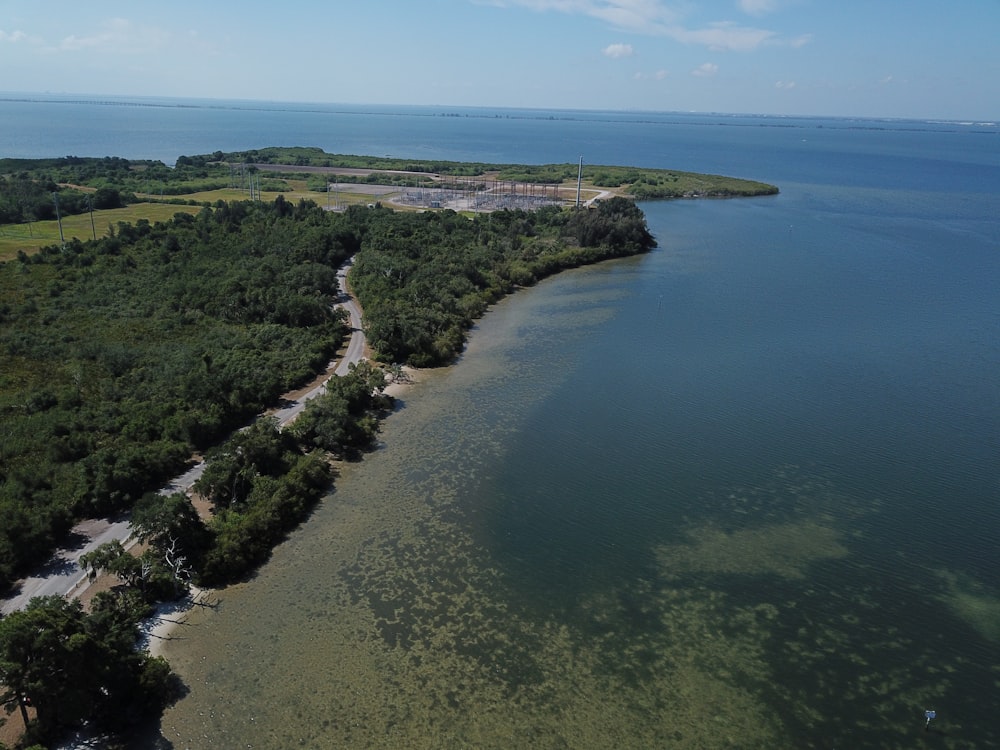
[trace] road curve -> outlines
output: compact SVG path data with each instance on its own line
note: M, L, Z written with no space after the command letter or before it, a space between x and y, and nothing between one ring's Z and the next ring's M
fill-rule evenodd
M32 598L50 595L79 596L86 588L90 581L79 565L79 558L102 544L116 540L127 546L132 536L132 530L126 513L112 518L84 520L73 527L69 536L70 542L54 553L50 560L32 575L17 582L11 595L0 601L0 613L5 615L25 607ZM340 376L348 373L350 365L361 361L364 357L366 342L362 327L361 308L349 293L345 278L353 262L353 257L339 268L337 274L340 292L334 307L346 310L349 316L351 334L343 357L330 363L327 371L330 376ZM325 391L325 380L297 400L273 413L281 425L287 424L301 412L307 402ZM187 491L203 472L205 462L200 462L171 481L159 492L165 495Z

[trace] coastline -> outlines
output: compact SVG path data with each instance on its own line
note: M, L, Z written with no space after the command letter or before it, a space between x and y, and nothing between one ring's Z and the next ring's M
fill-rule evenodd
M192 586L187 596L175 602L162 603L156 607L155 614L143 621L140 627L141 634L138 649L147 651L153 657L163 657L163 644L167 641L176 639L176 633L185 625L190 614L197 606L213 606L211 600L214 590L200 588Z
M84 519L73 530L87 539L86 543L73 548L63 548L55 550L47 567L59 571L70 565L70 572L29 576L17 582L12 590L17 592L0 600L0 614L6 614L22 608L33 598L50 594L85 600L92 594L96 582L104 578L102 573L92 581L84 571L78 569L78 558L103 543L117 539L128 549L137 544L126 517L120 514L115 517L104 519ZM350 336L325 369L309 383L294 391L284 394L277 405L264 412L264 416L275 417L282 426L294 420L308 401L324 392L329 378L348 373L350 365L369 357L370 352L362 327L362 312L356 299L351 295L346 277L353 261L353 257L337 268L337 277L341 287L347 293L333 306L343 308L348 312L350 323ZM159 491L163 494L188 492L192 484L199 478L204 467L204 459L196 454L189 469L169 482Z
M350 292L346 276L354 259L349 259L337 272L341 286L348 294L336 305L347 310L352 331L345 344L328 364L326 370L302 387L283 396L280 402L287 405L267 410L264 415L276 418L282 426L289 424L300 414L308 401L323 393L329 380L348 373L351 365L369 358L370 352L362 327L362 316L360 305ZM164 658L164 647L167 642L184 639L180 634L198 607L215 608L220 602L219 593L223 589L207 589L191 586L185 596L173 602L159 602L152 615L141 622L137 649L144 650L152 657ZM101 523L99 529L87 535L92 538L88 545L71 551L57 550L54 558L75 564L78 557L101 542L124 535L123 542L130 551L138 542L123 520L116 523ZM94 594L114 587L120 581L112 574L104 572L92 579L83 571L77 571L71 578L71 585L60 593L67 598L81 600L85 607ZM163 492L189 492L191 485L200 474L205 462L197 455L197 465L169 483ZM389 383L383 392L396 399L418 381L415 368L402 366L402 378ZM6 605L4 611L18 609L31 598L43 594L22 591L17 596L0 602ZM7 730L0 733L0 747L5 742L16 742L22 732L15 728L17 722L0 722ZM35 585L45 584L46 579L37 579ZM0 719L15 717L12 713ZM93 526L94 521L84 522Z
M178 634L187 625L191 614L199 607L214 608L219 604L219 593L225 589L207 589L191 586L187 595L181 599L174 602L166 602L158 605L153 615L140 624L141 635L138 647L145 650L153 657L164 657L164 646L168 641L183 640ZM404 365L402 379L390 383L385 389L384 394L398 399L420 382L419 371ZM301 396L303 402L309 398L316 395L335 370L337 366L331 366L326 375L322 376L320 383ZM302 523L308 523L308 518Z
M659 717L660 744L687 729L688 705L717 697L720 712L734 705L759 724L796 713L810 717L809 734L841 747L864 741L900 748L924 741L990 743L989 654L973 630L955 624L948 610L959 604L982 613L990 595L987 559L994 506L981 479L990 477L990 447L989 332L996 299L985 293L990 281L988 199L968 192L986 158L955 159L967 147L908 133L889 159L876 146L894 135L810 129L801 143L796 129L715 128L726 140L698 131L646 132L625 147L700 161L712 146L720 164L733 163L789 181L784 198L750 207L730 203L731 222L713 203L642 206L652 219L657 211L670 244L651 273L622 293L636 313L610 322L608 338L587 337L584 383L614 382L616 395L636 393L638 406L587 397L575 382L547 414L567 417L544 437L557 447L570 420L594 411L607 416L605 428L579 432L605 437L590 461L599 471L628 468L655 489L648 496L624 483L586 503L571 490L544 493L527 466L516 477L545 504L535 516L517 515L531 503L511 507L506 528L480 511L476 524L513 548L507 528L530 531L514 542L544 565L507 556L545 584L564 558L536 552L559 541L544 538L545 523L579 535L570 550L612 566L643 546L618 525L630 513L649 526L657 558L693 567L696 553L710 553L731 531L814 505L851 533L841 540L853 555L801 568L802 579L667 571L660 589L677 593L672 599L655 598L658 567L620 568L624 582L607 596L581 596L565 610L568 627L610 633L606 639L584 638L543 676L564 679L589 711L572 714L542 699L502 729L524 729L523 744L545 741L545 710L571 731L616 715L633 719L613 744L640 744L637 729ZM343 650L310 672L338 643L318 626L339 615L334 602L304 613L286 605L315 596L325 582L305 578L316 547L303 547L303 525L281 553L303 561L281 577L282 561L268 562L263 583L296 587L285 598L258 599L258 582L217 591L226 607L166 614L174 639L156 641L192 689L191 705L167 715L187 737L177 747L212 745L237 747L232 726L217 715L273 707L273 724L248 726L254 746L296 746L289 733L314 727L329 741L337 735L326 719L372 726L355 740L402 731L401 710L418 711L432 691L394 692L390 682L339 679L365 666L363 646ZM620 652L670 656L676 644L736 658L704 660L716 681L678 681L672 694L587 691L584 657L592 653L613 669L628 667ZM439 726L469 728L462 738L483 737L501 704L473 703L465 690L433 716ZM769 700L750 706L710 689L733 682L758 645L773 647L760 682ZM400 407L401 424L430 404L482 408L483 402L431 400L436 371ZM661 652L637 622L706 625L678 632ZM546 383L573 371L563 350L542 349ZM924 735L912 703L944 710L941 734ZM337 521L351 520L348 483L338 480L339 497L325 498ZM546 320L579 321L582 297L567 296ZM442 675L438 695L445 698L466 673L453 668ZM770 607L784 604L771 641L760 641ZM751 620L724 606L727 589L756 613ZM413 723L415 744L433 745L433 725ZM629 451L622 418L639 417L635 448ZM655 680L675 674L655 660L640 674ZM727 731L725 716L702 715L704 730ZM761 324L781 336L756 349ZM654 536L654 523L673 513L677 523ZM388 503L376 507L394 522L404 514ZM718 651L727 635L750 647ZM511 586L511 602L525 601L532 592ZM909 158L917 145L942 159ZM497 148L525 148L523 143L490 138ZM283 649L261 654L271 632ZM418 656L440 655L443 632L433 646ZM241 608L240 628L222 625ZM292 631L302 631L301 645L286 642ZM785 407L808 418L781 419ZM796 459L817 472L796 474ZM410 432L421 451L427 433ZM241 691L259 675L262 689ZM224 654L223 627L235 654ZM418 676L436 676L428 661ZM445 590L428 582L420 592ZM283 743L270 740L284 726ZM512 403L526 390L509 390Z

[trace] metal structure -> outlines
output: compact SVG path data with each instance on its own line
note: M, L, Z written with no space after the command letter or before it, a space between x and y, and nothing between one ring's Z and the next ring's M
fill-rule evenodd
M406 188L400 196L395 199L396 203L410 206L437 209L445 208L460 211L484 212L507 209L535 210L544 206L561 205L565 202L560 194L558 185L553 185L471 177L467 178L456 178L448 183L442 183L440 187L421 187Z

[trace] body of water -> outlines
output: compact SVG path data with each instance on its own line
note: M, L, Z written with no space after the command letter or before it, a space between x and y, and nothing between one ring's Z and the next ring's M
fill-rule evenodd
M719 173L777 183L782 194L770 198L642 204L660 248L648 255L561 274L498 304L473 332L467 352L454 367L424 374L384 426L382 449L344 470L333 493L253 581L217 593L163 647L191 691L162 720L160 744L177 748L357 747L986 748L1000 745L994 710L1000 687L1000 221L1000 135L996 124L839 120L640 113L346 107L159 100L105 103L9 97L0 102L0 156L117 155L174 161L178 155L278 145L315 145L331 152L519 163L588 161ZM924 732L928 708L939 717Z

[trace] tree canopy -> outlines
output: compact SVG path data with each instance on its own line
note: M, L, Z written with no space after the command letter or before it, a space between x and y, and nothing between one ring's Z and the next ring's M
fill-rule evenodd
M26 608L0 619L0 704L17 706L27 718L25 707L29 705L35 709L36 717L30 725L27 740L45 742L56 737L67 728L79 726L85 721L102 732L119 730L159 712L175 694L176 687L167 662L136 649L139 633L137 619L113 607L98 605L92 613L85 613L79 601L54 596L33 599Z
M378 206L331 214L308 202L291 203L280 198L272 203L220 203L193 216L179 213L170 222L119 224L108 237L92 242L75 241L0 265L0 348L6 365L0 377L0 409L4 422L0 454L0 586L41 560L75 520L126 509L180 471L195 451L204 450L324 368L347 332L344 319L331 308L339 291L335 268L354 255L351 283L365 310L365 329L377 360L433 366L451 361L463 347L466 329L500 296L563 268L647 250L655 245L639 209L626 199L612 199L591 210L502 211L470 218L453 212L402 213ZM368 368L333 382L266 461L249 443L239 448L242 463L217 455L204 480L221 517L247 513L234 505L237 495L248 493L258 499L269 492L265 478L290 473L311 450L342 456L370 444L377 430L376 375ZM203 539L184 552L193 565L212 546Z
M527 285L560 270L605 259L644 252L656 246L640 209L630 201L621 197L599 202L594 209L568 210L552 207L530 212L522 210L477 214L471 219L451 211L416 214L396 214L386 209L369 212L364 234L364 248L351 269L350 282L364 309L366 334L376 356L392 362L406 362L417 367L449 363L462 349L466 331L487 306L520 285Z
M44 556L73 520L130 508L137 499L181 470L194 452L208 447L327 365L347 330L341 317L331 309L338 290L336 267L358 250L358 238L346 226L332 226L327 213L312 205L234 203L203 210L197 217L179 213L171 222L121 224L111 236L94 242L74 242L0 265L0 414L5 428L0 439L0 586Z

